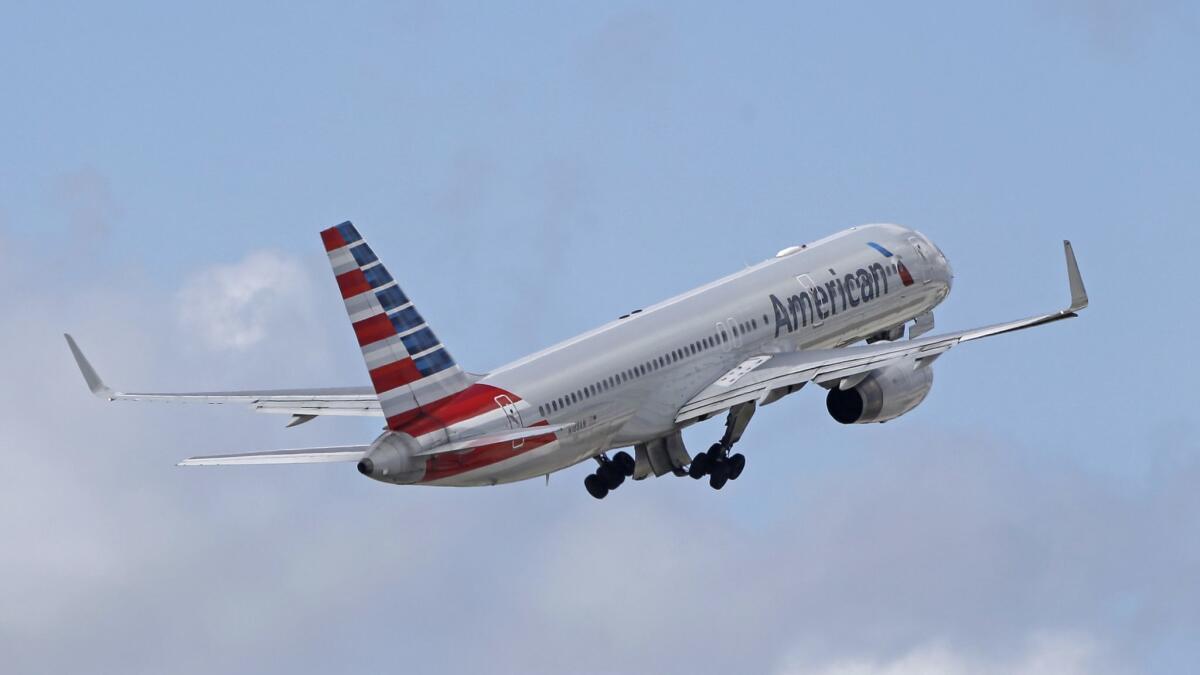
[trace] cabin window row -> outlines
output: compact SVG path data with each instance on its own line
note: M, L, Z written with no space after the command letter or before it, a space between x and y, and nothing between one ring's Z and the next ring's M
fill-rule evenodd
M673 350L639 365L610 376L573 392L558 397L547 404L540 405L538 409L542 418L625 383L687 358L701 353L729 341L730 337L728 331L722 330L683 347ZM735 325L732 329L733 335L737 336L758 328L758 319L754 319Z

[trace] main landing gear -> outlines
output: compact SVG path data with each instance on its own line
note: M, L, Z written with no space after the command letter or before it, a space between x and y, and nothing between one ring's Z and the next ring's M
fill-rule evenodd
M584 483L586 489L590 495L597 499L602 499L611 491L622 485L626 478L633 475L635 466L635 459L625 451L617 452L611 460L605 455L600 455L595 458L599 465L595 473L590 474L585 478Z
M719 491L729 480L736 480L741 474L745 466L745 457L741 453L729 454L733 447L740 439L755 410L755 403L751 401L731 407L726 422L726 430L721 440L711 446L707 452L699 454L693 458L688 470L688 475L697 480L708 474L710 487Z
M688 470L688 475L698 480L708 474L710 487L719 491L728 481L737 479L741 474L745 465L745 456L740 453L729 455L730 448L720 443L714 443L707 452L698 454L693 460Z

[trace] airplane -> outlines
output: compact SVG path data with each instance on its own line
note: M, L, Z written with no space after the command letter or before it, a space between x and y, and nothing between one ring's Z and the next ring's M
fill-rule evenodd
M597 468L584 479L585 490L599 500L631 478L637 480L669 474L704 479L717 491L743 474L745 455L732 452L756 411L812 383L826 389L826 411L841 424L885 423L906 414L923 401L933 385L932 363L955 345L1077 316L1089 302L1070 241L1063 241L1071 303L1066 309L989 326L931 336L934 309L950 292L954 273L944 253L920 232L890 223L855 226L814 242L783 248L772 258L644 309L635 310L594 329L481 375L462 370L354 226L348 221L320 233L372 383L369 387L185 393L122 393L107 387L69 334L65 338L91 393L110 401L158 401L248 405L258 412L291 415L290 427L327 415L379 416L387 425L371 444L192 457L178 463L185 466L355 462L359 473L383 483L443 486L487 486L543 477L593 459ZM709 449L692 454L683 446L682 428L724 413L725 433Z

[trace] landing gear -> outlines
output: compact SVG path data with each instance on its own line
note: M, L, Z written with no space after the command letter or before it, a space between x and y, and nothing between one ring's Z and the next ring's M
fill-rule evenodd
M716 443L707 452L699 454L692 460L688 473L692 478L698 480L708 475L710 487L719 490L730 480L736 480L741 474L745 466L745 457L740 453L729 455L728 448L720 443Z
M632 476L635 468L635 459L626 452L620 451L611 459L604 455L600 455L595 458L599 465L595 473L589 474L584 481L585 488L590 495L597 499L602 499L611 491L619 487L628 476Z
M755 410L755 402L747 402L730 409L726 424L726 431L720 442L712 445L706 452L697 454L692 460L688 470L688 475L697 480L709 475L709 486L716 490L722 489L728 481L735 480L740 476L745 467L746 458L741 453L729 454L735 443L739 441L744 430Z
M597 499L602 499L608 494L609 489L599 477L595 474L590 474L584 479L584 484L587 491L591 496Z

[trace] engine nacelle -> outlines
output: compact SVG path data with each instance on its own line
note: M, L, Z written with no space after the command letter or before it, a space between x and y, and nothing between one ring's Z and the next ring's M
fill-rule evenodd
M882 368L873 372L854 387L843 391L836 387L829 390L826 403L828 411L835 420L844 424L861 424L888 421L909 412L924 400L932 386L933 374L930 363L922 365L910 360Z
M363 458L358 463L358 470L368 477L385 482L399 484L409 484L417 482L424 476L426 462L424 457L415 456L422 448L412 436L402 433L386 431L372 443Z

